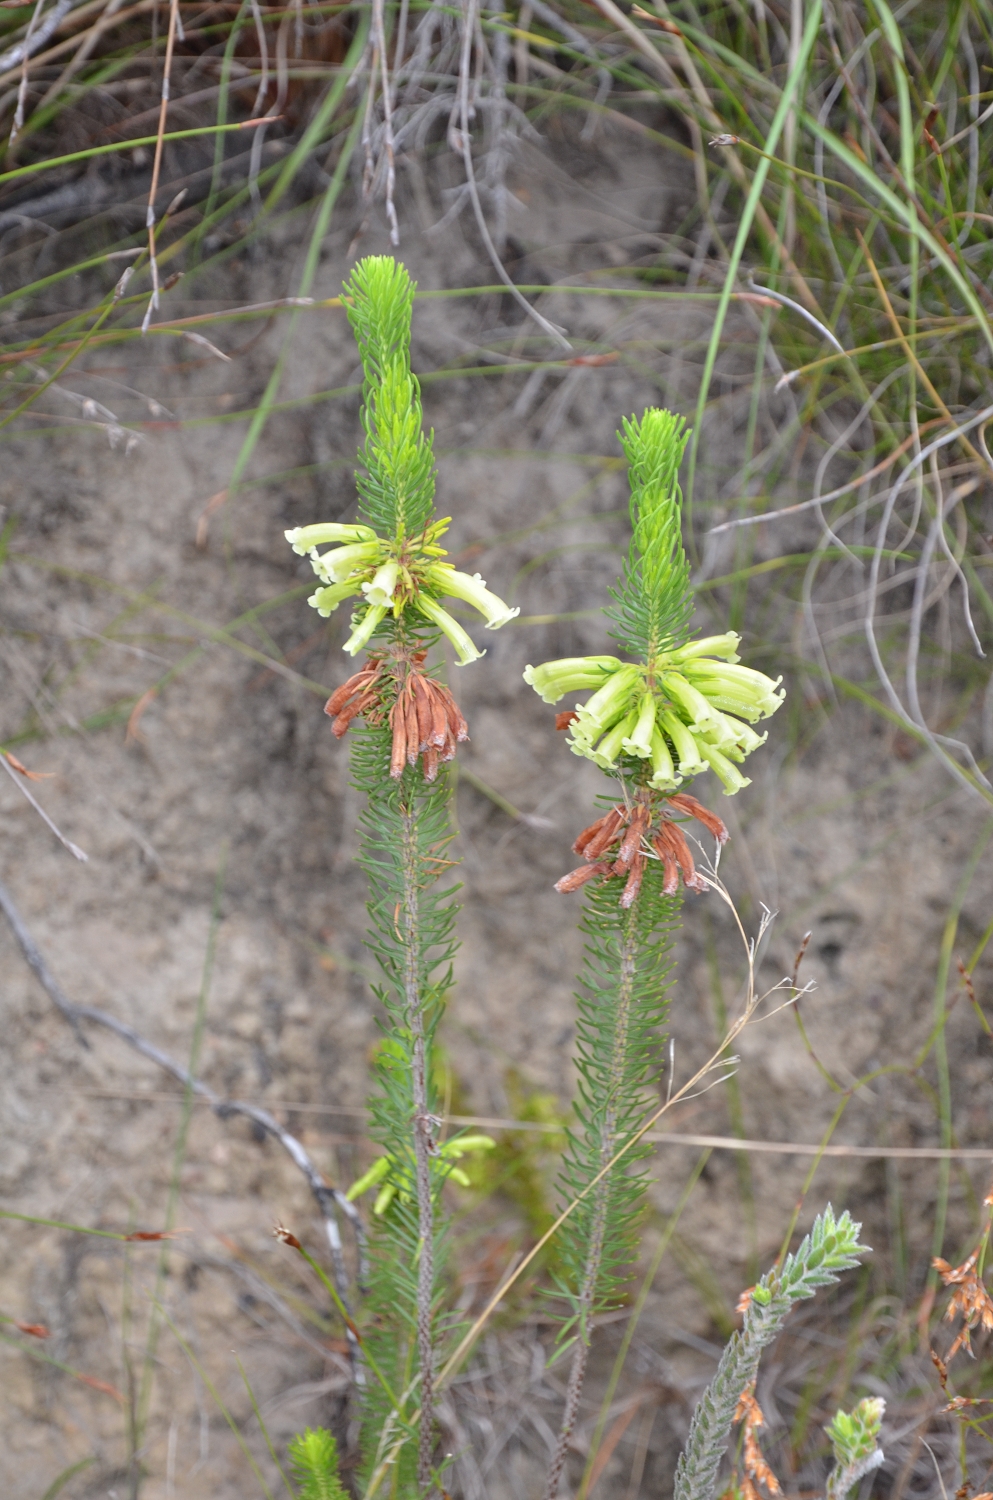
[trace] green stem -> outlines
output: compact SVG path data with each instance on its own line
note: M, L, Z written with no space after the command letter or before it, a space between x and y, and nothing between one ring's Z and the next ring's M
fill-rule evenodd
M421 864L414 811L409 803L401 811L403 888L404 994L406 1018L413 1037L412 1075L413 1143L418 1204L419 1244L417 1299L417 1333L421 1382L421 1410L418 1459L418 1483L423 1490L431 1483L431 1457L434 1435L434 1358L432 1316L434 1281L434 1212L431 1175L433 1125L428 1106L428 1051L420 970L419 877Z
M589 1245L578 1302L577 1334L565 1404L557 1445L547 1477L545 1500L556 1500L569 1442L575 1423L588 1360L591 1336L590 1319L596 1297L609 1218L611 1179L605 1174L597 1184L593 1196ZM640 892L625 915L618 973L613 1044L609 1067L609 1084L606 1103L598 1129L598 1168L601 1172L615 1155L618 1144L616 1102L622 1088L637 970L639 939L637 916L642 896Z

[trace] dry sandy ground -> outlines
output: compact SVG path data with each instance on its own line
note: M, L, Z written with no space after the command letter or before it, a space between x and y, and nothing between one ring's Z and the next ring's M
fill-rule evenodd
M6 777L0 779L0 875L71 999L105 1008L186 1061L200 993L207 998L200 1072L216 1090L265 1104L297 1133L331 1181L348 1183L359 1170L366 1057L377 1031L363 952L363 880L354 863L356 800L312 683L331 689L345 674L340 620L323 636L300 598L271 611L236 639L269 656L280 653L306 681L269 672L210 633L303 580L282 529L348 512L358 399L298 400L354 381L357 358L339 308L300 315L280 396L293 405L267 425L246 488L211 516L207 546L196 547L197 517L228 480L245 423L203 424L257 402L289 322L214 329L232 365L170 338L95 355L72 379L142 435L129 455L84 426L8 445L5 511L18 520L0 582L0 735L43 730L17 753L53 778L34 787L52 817L90 856L85 866L68 857ZM707 306L572 296L546 303L583 348L626 350L619 363L534 377L495 373L425 384L425 411L438 436L440 512L453 515L452 550L523 607L521 621L490 639L484 663L451 672L472 732L454 802L465 892L457 987L443 1033L465 1109L505 1118L518 1080L569 1101L577 903L551 891L599 788L598 772L568 754L520 673L527 662L605 647L599 607L627 536L615 430L620 416L665 398L688 409L693 375L682 350L709 328ZM240 1358L278 1446L304 1424L338 1419L343 1360L313 1318L322 1294L270 1235L277 1216L319 1248L319 1225L302 1178L276 1144L196 1107L179 1169L176 1222L189 1231L169 1246L158 1286L159 1250L7 1221L0 1244L0 1313L52 1329L35 1351L113 1389L94 1386L3 1343L0 1485L5 1500L35 1500L68 1463L95 1459L62 1493L74 1500L128 1494L126 1414L139 1401L150 1308L157 1294L168 1316L154 1352L143 1500L249 1497L262 1492L194 1361L208 1374L266 1474L271 1471L235 1360ZM734 833L722 869L751 934L764 903L779 913L762 958L768 983L787 973L808 928L806 1028L821 1065L845 1086L872 1067L910 1060L931 1028L942 931L982 823L974 806L916 749L855 702L813 706L800 691L775 722L750 788L731 803L709 793ZM1 921L0 1192L6 1210L114 1230L163 1224L183 1113L175 1084L104 1032L84 1051L48 1001ZM716 1151L693 1191L656 1280L620 1395L649 1390L605 1470L600 1494L665 1494L688 1410L750 1264L774 1255L812 1162L808 1155L753 1155L754 1224L741 1193L740 1157ZM566 140L521 151L518 280L604 285L613 266L651 256L691 203L692 183L629 135L581 153ZM462 1440L490 1458L480 1495L537 1495L559 1378L542 1376L542 1323L506 1317L461 1400ZM874 1285L920 1296L938 1183L935 1163L822 1162L808 1193L803 1222L829 1197L866 1217L879 1264ZM809 1057L792 1015L781 1012L742 1038L737 1081L746 1136L816 1143L839 1101ZM688 1076L718 1036L718 1006L739 1000L744 956L730 914L712 897L687 902L671 1016L677 1078ZM473 367L519 323L509 298L421 301L415 314L414 367L425 374L458 358ZM933 1104L916 1084L894 1074L855 1095L834 1139L857 1144L928 1145L937 1139ZM170 312L199 311L293 292L300 253L296 228L271 251L172 294ZM414 194L404 206L403 256L424 289L458 288L490 279L466 221L424 234ZM990 1053L971 1008L959 1003L947 1030L958 1141L989 1144ZM524 1232L518 1210L501 1200L483 1210L481 1240L464 1226L456 1259L465 1302L477 1305ZM729 373L706 436L702 533L734 468L742 416ZM648 1248L679 1201L701 1148L661 1144ZM967 954L988 921L993 876L984 860L967 894L952 951ZM338 292L359 215L345 202L329 237L316 294ZM679 1109L667 1129L726 1134L730 1095L719 1088ZM958 1249L985 1166L952 1171L950 1251ZM120 714L102 728L94 716L142 693L196 652L147 706L130 741ZM762 631L799 641L792 604L772 593L762 602ZM815 531L761 527L757 558L802 549ZM213 971L204 984L212 901L223 871ZM735 567L733 542L706 552L709 578ZM477 787L480 780L542 825L514 819ZM127 386L188 422L152 421ZM721 592L702 595L701 624L723 623ZM624 1320L598 1336L600 1380ZM422 215L449 169L443 162L419 193ZM750 323L733 324L750 368ZM373 225L360 251L387 248Z

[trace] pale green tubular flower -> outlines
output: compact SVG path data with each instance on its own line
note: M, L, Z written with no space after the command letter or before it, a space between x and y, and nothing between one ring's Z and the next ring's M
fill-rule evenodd
M524 678L547 703L556 703L569 693L596 689L586 702L577 702L569 729L571 750L611 772L625 771L618 761L622 755L647 764L638 777L657 790L672 791L685 779L713 770L730 796L750 782L736 767L765 741L766 735L757 733L750 724L775 712L785 697L780 682L738 662L739 635L727 631L659 654L650 665L623 662L613 657L568 658L525 669ZM630 761L625 774L636 772Z
M394 595L402 568L397 560L391 559L379 567L372 580L360 586L370 605L392 607L394 600Z
M520 607L510 608L505 602L486 588L485 582L478 573L471 576L456 570L452 565L440 562L428 566L425 570L425 580L428 586L443 594L458 598L472 605L486 618L486 629L496 629L519 615Z
M591 748L593 743L623 716L628 712L634 694L639 687L643 676L642 669L633 663L619 667L584 705L577 705L577 719L572 727L573 743Z
M377 535L371 527L361 524L331 522L290 529L284 532L285 538L299 555L311 554L316 547L332 543L345 544L378 541Z
M681 667L683 673L715 706L724 707L752 721L772 715L783 701L786 693L780 687L781 677L774 681L756 670L743 666L701 659L684 662Z
M697 739L675 713L668 709L659 714L659 723L673 745L679 773L681 777L697 775L707 770L709 764L701 757Z
M465 665L480 658L486 653L477 649L465 630L447 611L426 595L421 594L417 601L417 606L421 613L441 630L456 650L460 664Z
M716 747L709 744L702 738L696 741L699 752L721 781L725 789L725 795L732 795L750 783L750 779L743 776L732 762Z
M356 574L371 567L378 567L383 554L382 544L377 540L370 542L361 542L337 548L323 554L317 554L316 549L311 552L311 562L315 572L328 584L343 583Z
M361 598L366 608L352 615L352 632L343 649L353 656L366 645L389 612L398 620L410 604L452 642L461 665L483 656L460 623L439 604L437 596L454 597L472 606L482 615L487 629L498 629L520 614L487 588L483 578L462 573L444 561L445 551L437 542L449 525L449 517L432 522L413 538L400 533L392 539L382 538L368 525L332 522L288 529L284 535L297 554L309 556L311 566L323 585L307 601L326 618L347 599ZM602 673L576 686L595 685L604 678ZM331 550L319 553L318 548L331 543Z
M643 695L637 713L636 723L633 731L622 740L622 747L626 753L645 759L650 758L652 751L652 742L656 719L656 701L653 693L646 690Z
M652 775L648 784L655 789L664 791L673 790L679 785L682 778L676 773L671 752L665 736L656 724L652 734L651 749Z
M600 740L597 747L579 752L585 754L603 769L615 769L618 756L623 748L627 739L634 733L637 726L638 714L636 709L632 709L629 713L618 721Z
M732 631L721 635L702 638L675 649L670 654L671 662L682 671L682 664L699 657L718 657L734 663L739 661L737 649L740 644L741 636Z
M377 627L385 617L388 611L388 606L384 604L370 607L366 611L365 615L356 623L353 615L353 630L349 638L344 644L343 649L347 654L354 656L367 645Z
M346 583L333 585L318 589L313 595L308 598L308 602L323 617L327 618L345 599L360 595L361 587L357 584Z
M555 704L568 692L600 687L608 675L620 669L622 664L618 658L610 656L592 657L560 659L537 667L527 666L523 675L526 682L532 686L546 704Z

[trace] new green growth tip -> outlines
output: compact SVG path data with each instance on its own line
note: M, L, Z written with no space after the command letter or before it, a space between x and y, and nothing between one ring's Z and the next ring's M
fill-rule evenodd
M680 530L681 496L676 475L687 438L682 419L665 410L648 409L640 422L626 420L620 438L630 465L632 540L618 587L610 592L616 603L605 612L614 623L613 635L638 660L626 663L612 656L564 659L526 668L524 678L547 703L556 703L571 692L596 689L585 702L577 702L569 729L570 749L609 772L662 792L673 791L689 778L713 770L730 796L750 782L737 767L766 740L750 726L776 712L785 695L780 682L739 663L740 638L735 632L689 641L692 594Z
M448 638L463 665L482 656L463 626L438 601L455 597L482 614L487 629L497 629L520 613L488 590L481 576L464 574L445 561L446 550L438 544L451 519L434 516L435 471L432 433L424 433L419 384L410 367L410 331L415 286L404 267L389 257L368 257L357 265L344 289L348 317L357 341L363 365L363 468L356 475L362 521L356 524L331 522L295 528L284 533L296 553L308 556L321 585L307 602L326 618L347 600L358 601L344 650L353 657L392 621L394 630L406 613L421 630L438 630Z

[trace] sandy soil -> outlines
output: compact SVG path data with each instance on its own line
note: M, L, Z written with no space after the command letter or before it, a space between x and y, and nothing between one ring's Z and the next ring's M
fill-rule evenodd
M71 379L141 436L129 454L99 431L61 421L79 408L51 397L58 430L8 445L5 512L18 520L0 582L0 736L39 729L16 753L52 778L33 787L56 823L90 855L85 866L66 855L7 778L0 779L0 873L53 970L73 1001L104 1007L185 1062L201 993L207 1006L200 1072L216 1090L265 1104L297 1133L331 1181L348 1183L366 1158L361 1139L366 1054L377 1033L363 950L363 879L354 864L356 801L316 690L342 681L341 621L322 634L300 598L269 611L234 639L293 667L280 677L211 633L302 581L283 527L349 511L358 398L304 400L354 381L357 359L340 309L300 314L279 398L290 405L267 425L245 489L211 515L206 547L196 547L197 519L228 479L246 424L228 418L257 402L290 322L214 329L231 365L171 338L94 355ZM321 1291L270 1235L277 1216L318 1249L321 1231L303 1180L274 1142L196 1107L177 1169L182 1096L162 1072L104 1033L84 1051L50 1004L0 921L4 1047L0 1056L0 1189L4 1209L113 1230L160 1227L177 1170L176 1222L190 1231L160 1251L9 1221L0 1240L0 1312L52 1329L33 1359L4 1342L0 1469L6 1500L35 1500L70 1462L94 1459L62 1492L72 1500L130 1494L126 1425L140 1391L151 1305L164 1306L143 1446L143 1500L249 1497L262 1492L205 1379L227 1406L264 1473L271 1471L235 1358L240 1358L277 1445L304 1424L339 1420L344 1348L315 1322ZM440 511L453 514L452 550L523 607L521 621L489 640L485 662L451 674L471 727L454 804L465 888L458 984L444 1036L465 1108L503 1118L513 1109L513 1078L569 1100L577 903L551 891L599 788L597 773L557 742L551 714L520 681L525 663L604 647L600 606L626 538L618 418L660 399L687 406L707 304L607 300L571 293L543 304L583 348L626 350L616 365L425 382L425 411L438 436ZM754 785L732 802L708 794L733 829L723 871L751 933L764 903L779 913L762 958L768 983L787 973L808 928L806 1030L819 1061L845 1088L870 1068L910 1060L930 1032L943 931L981 827L974 806L919 750L854 701L814 705L798 691L754 765ZM659 1271L620 1396L650 1390L607 1465L600 1494L664 1493L692 1399L752 1264L774 1255L812 1164L809 1155L711 1155ZM604 285L613 267L653 255L693 198L681 165L617 134L583 153L567 139L522 149L515 173L519 281ZM513 1431L484 1476L487 1496L536 1495L560 1377L542 1375L543 1326L533 1315L488 1342L477 1379L453 1410L480 1455L507 1426ZM826 1159L810 1185L802 1221L829 1197L865 1217L878 1264L874 1286L919 1297L939 1179L936 1163ZM818 1142L838 1102L786 1012L744 1036L737 1080L745 1135L770 1141ZM712 897L687 902L671 1016L677 1078L702 1061L740 993L744 956L730 914ZM444 159L404 195L402 254L423 288L444 291L490 280L466 218L427 234L422 219L454 172ZM414 367L425 374L457 358L475 368L519 317L508 298L421 301L415 314ZM894 1074L855 1095L834 1139L862 1146L934 1144L934 1106L914 1083ZM300 251L296 228L268 252L171 294L171 313L293 293ZM956 1135L962 1145L989 1145L991 1052L964 1000L948 1024ZM742 421L731 354L705 439L703 532L735 467ZM476 1307L524 1233L519 1211L503 1200L484 1209L484 1234L455 1258ZM661 1143L648 1250L680 1199L701 1147ZM331 228L316 294L337 293L360 215L350 199ZM993 878L985 860L967 893L952 952L967 954L987 923ZM715 1090L677 1110L668 1130L727 1134L729 1093ZM949 1250L957 1250L984 1165L953 1170ZM817 533L800 522L758 536L759 559L803 549ZM770 592L758 628L787 642L797 628L790 603ZM99 716L151 688L178 662L127 740L123 715ZM584 1431L624 1324L602 1330ZM720 577L737 565L733 541L706 550L705 577ZM726 594L702 592L701 624L723 619ZM204 979L215 887L221 883L215 957ZM542 825L514 819L479 788L481 782ZM733 324L751 368L751 324ZM359 251L387 248L373 223ZM641 1444L641 1491L627 1486ZM150 420L146 397L174 415Z

